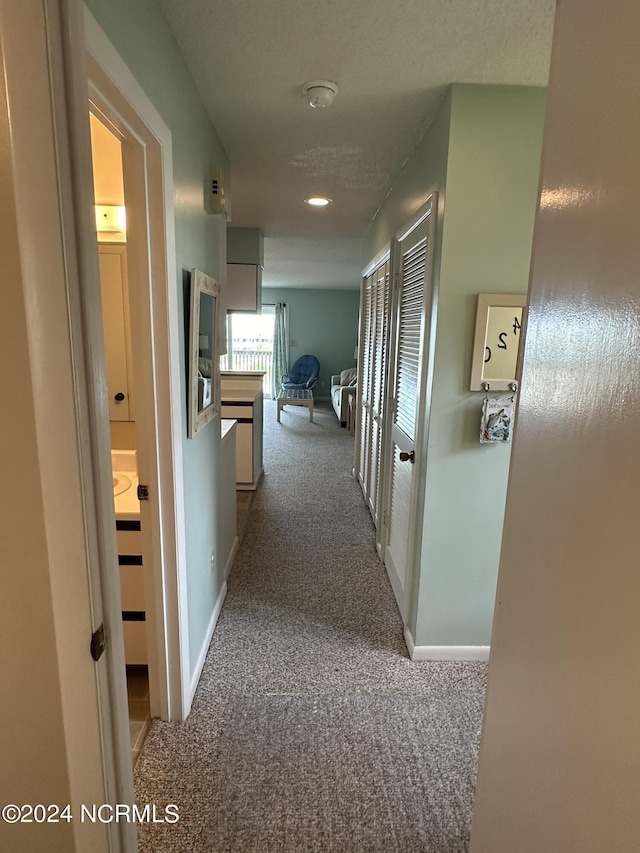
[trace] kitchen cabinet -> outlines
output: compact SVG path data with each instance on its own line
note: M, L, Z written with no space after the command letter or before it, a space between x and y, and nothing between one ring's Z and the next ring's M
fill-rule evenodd
M262 302L262 266L254 264L227 263L226 305L227 311L238 311L257 312L261 310Z
M221 385L222 407L222 418L236 420L236 488L240 490L251 490L256 489L263 473L263 401L262 382L263 372L239 372L223 371Z

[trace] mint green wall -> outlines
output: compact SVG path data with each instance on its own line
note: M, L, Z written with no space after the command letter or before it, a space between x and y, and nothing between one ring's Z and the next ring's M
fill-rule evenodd
M527 288L538 187L546 90L523 87L488 87L457 85L453 87L451 126L432 402L419 593L414 639L418 645L485 645L490 643L511 445L480 445L478 438L482 392L468 392L477 293L482 292L526 293Z
M367 248L376 250L397 231L428 189L439 189L439 219L435 249L438 313L429 418L425 500L419 575L415 580L409 627L417 645L487 645L490 641L510 452L510 447L478 444L481 393L468 391L477 294L481 292L526 293L536 204L546 90L524 87L496 87L455 84L438 117L394 187L367 235Z
M215 479L221 454L219 420L213 422L193 439L186 440L186 396L184 330L185 271L195 267L218 279L226 265L226 227L222 217L206 215L204 208L204 193L210 165L217 166L228 176L230 167L226 154L207 115L163 15L154 0L109 0L89 0L86 4L172 132L177 269L175 275L175 294L181 318L180 362L182 374L184 479L186 521L187 579L189 616L189 640L192 670L200 654L214 605L223 583L223 566L219 565L212 577L208 571L208 557L210 549L220 552L219 515L220 491Z
M287 303L290 340L297 341L297 346L290 348L290 365L300 356L307 353L316 355L320 361L321 371L320 380L313 393L317 397L329 397L331 375L339 373L344 369L357 366L353 357L358 338L359 290L271 288L264 288L262 294L263 304Z

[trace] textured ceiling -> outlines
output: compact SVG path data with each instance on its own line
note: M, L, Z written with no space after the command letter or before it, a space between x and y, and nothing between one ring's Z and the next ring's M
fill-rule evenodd
M454 82L546 86L555 0L330 0L159 0L232 164L232 226L262 227L265 235L265 286L358 286L362 237L393 182L433 118L448 85ZM314 78L337 81L341 89L333 105L325 109L310 109L300 88ZM328 195L334 203L322 211L305 206L302 199L313 194Z

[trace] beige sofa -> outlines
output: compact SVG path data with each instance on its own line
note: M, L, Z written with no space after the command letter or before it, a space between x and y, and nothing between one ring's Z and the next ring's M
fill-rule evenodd
M351 368L342 371L340 374L331 376L331 386L330 393L332 405L337 416L342 426L346 428L348 416L348 405L350 397L355 397L357 390L356 382L357 376L357 368Z

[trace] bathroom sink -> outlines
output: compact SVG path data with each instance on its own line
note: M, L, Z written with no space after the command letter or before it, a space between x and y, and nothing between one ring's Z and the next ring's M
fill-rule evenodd
M114 496L118 496L128 490L132 484L131 479L126 475L120 472L113 472L113 486Z

